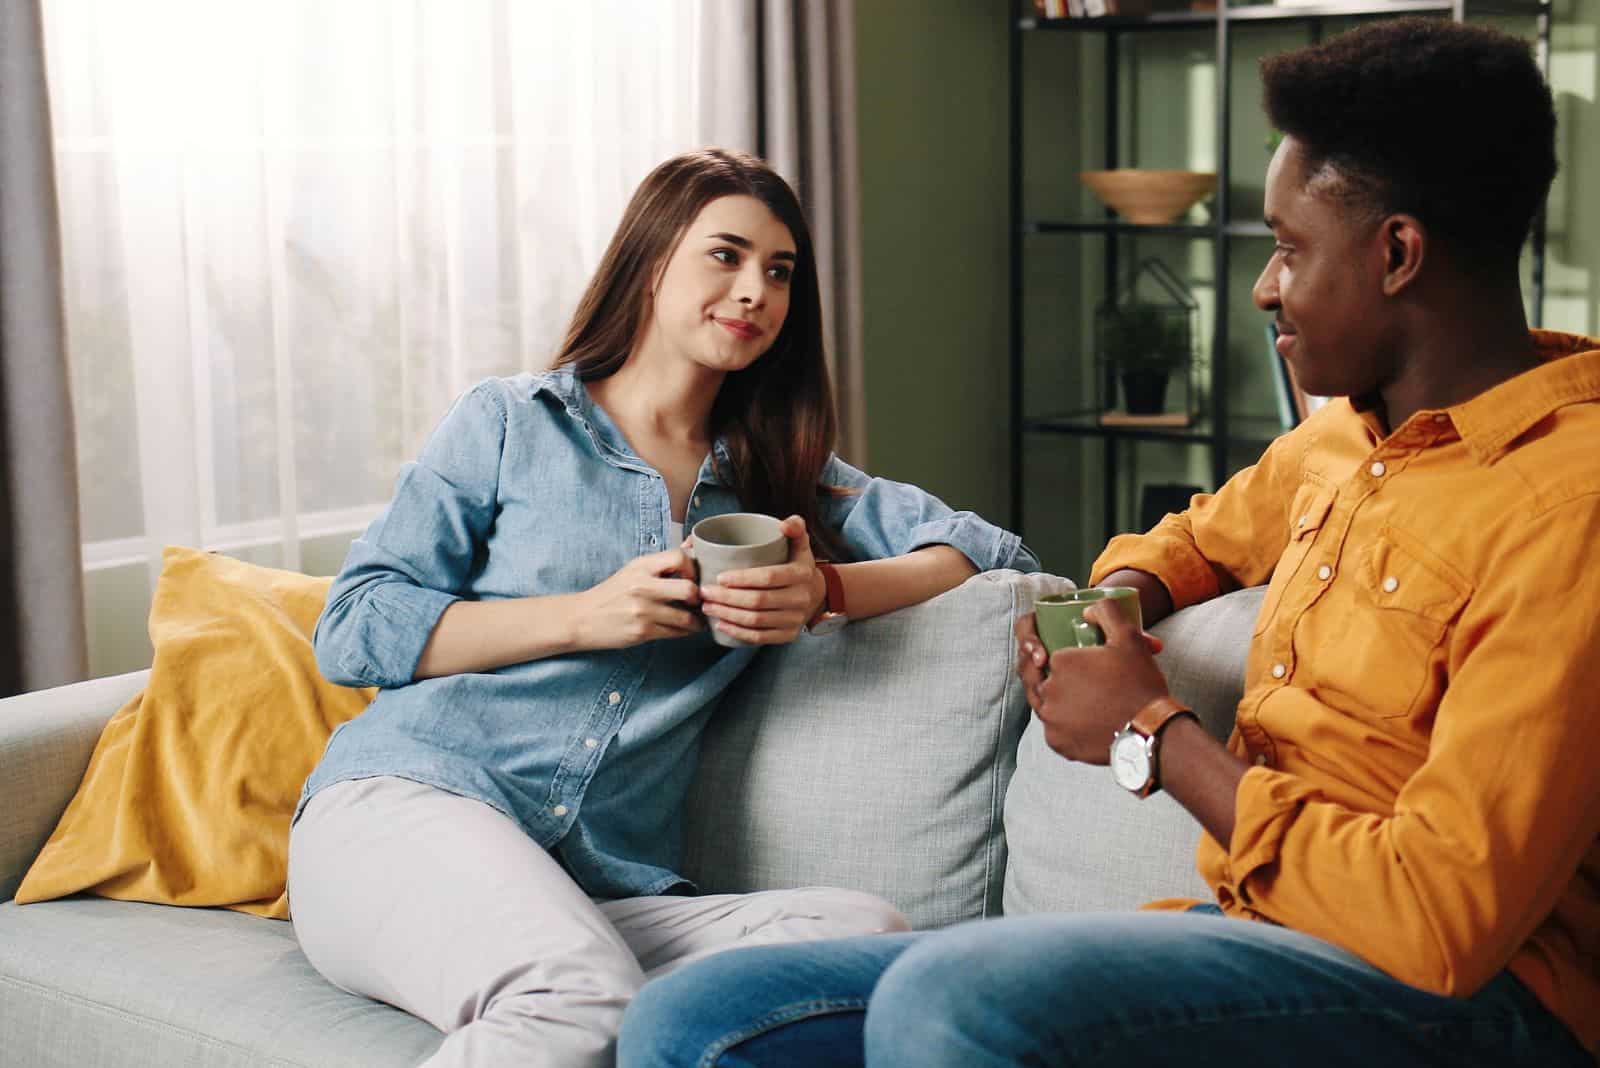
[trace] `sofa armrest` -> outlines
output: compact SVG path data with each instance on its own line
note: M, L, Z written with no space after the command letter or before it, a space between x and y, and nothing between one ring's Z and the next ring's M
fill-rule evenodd
M102 729L115 712L144 687L149 671L140 671L30 693L0 700L0 901L11 899L30 865L54 829L80 783Z

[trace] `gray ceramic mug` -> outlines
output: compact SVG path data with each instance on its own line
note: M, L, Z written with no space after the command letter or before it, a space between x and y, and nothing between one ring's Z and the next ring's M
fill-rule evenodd
M703 519L692 527L692 543L688 551L696 566L697 582L701 585L715 585L723 572L787 563L789 557L789 540L782 532L779 520L769 515L754 513L730 513ZM731 648L743 647L748 644L713 628L712 635L717 644Z

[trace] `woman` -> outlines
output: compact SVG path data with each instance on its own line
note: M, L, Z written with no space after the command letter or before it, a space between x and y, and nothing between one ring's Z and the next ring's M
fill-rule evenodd
M306 786L291 836L290 893L296 930L308 958L334 984L402 1007L449 1034L432 1064L608 1064L624 1006L646 978L721 948L903 929L903 918L870 894L825 889L702 897L677 872L680 808L710 705L762 645L790 642L827 608L859 619L915 603L957 585L978 568L1036 566L1017 538L908 486L871 479L830 455L834 429L812 245L793 191L761 161L740 154L708 149L661 164L636 191L550 371L482 382L462 397L399 479L394 501L352 547L316 631L316 655L330 680L382 688L369 711L338 729ZM788 564L722 574L719 585L696 586L681 533L703 517L745 509L780 515L791 546ZM707 625L750 644L730 651L712 642ZM832 600L818 555L841 563Z

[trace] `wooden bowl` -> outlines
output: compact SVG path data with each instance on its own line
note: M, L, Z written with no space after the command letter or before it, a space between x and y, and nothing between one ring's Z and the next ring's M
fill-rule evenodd
M1146 225L1168 224L1184 215L1193 205L1214 192L1217 178L1214 172L1202 172L1119 169L1117 170L1080 172L1080 179L1106 204L1127 222Z

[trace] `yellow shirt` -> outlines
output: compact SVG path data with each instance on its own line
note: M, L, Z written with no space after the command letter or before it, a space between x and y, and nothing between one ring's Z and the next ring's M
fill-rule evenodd
M1386 437L1374 415L1341 398L1271 445L1257 464L1144 535L1114 538L1093 567L1093 582L1124 566L1158 575L1179 609L1231 589L1271 581L1254 633L1231 751L1252 764L1239 784L1231 847L1203 836L1197 863L1227 915L1273 921L1344 947L1402 982L1445 995L1468 996L1507 966L1593 1051L1600 1042L1600 430L1600 340L1534 331L1546 363L1457 406L1418 412Z

